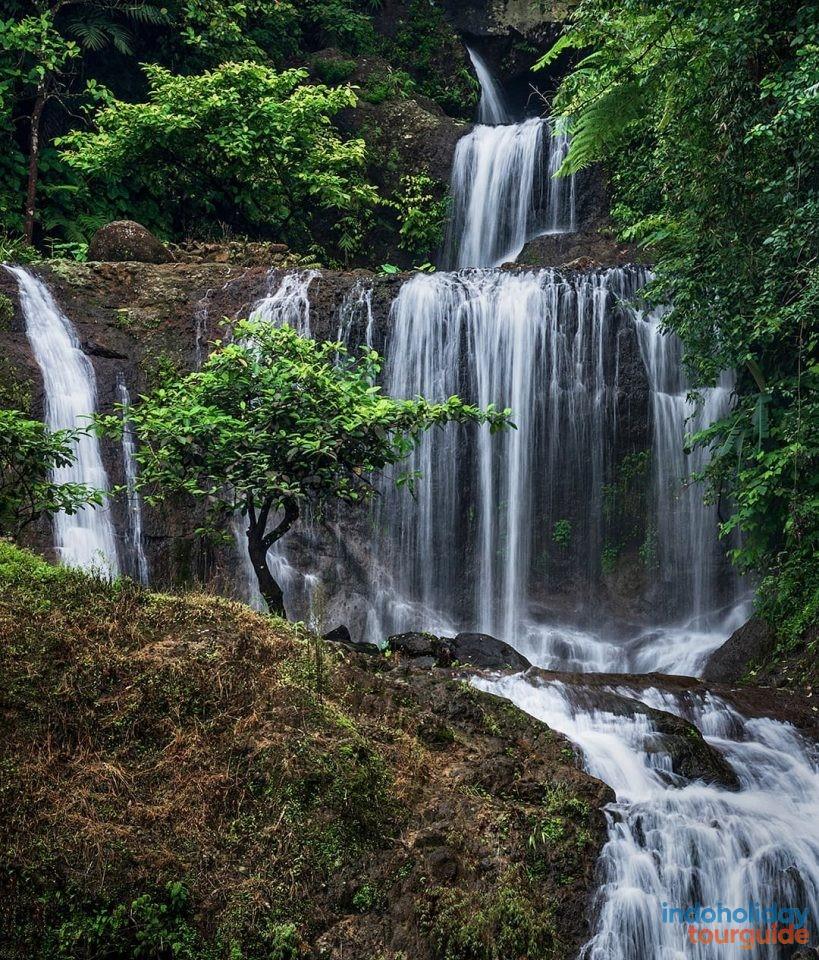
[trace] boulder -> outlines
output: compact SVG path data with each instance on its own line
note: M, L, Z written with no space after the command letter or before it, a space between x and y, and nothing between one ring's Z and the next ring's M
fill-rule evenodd
M453 638L437 637L428 633L410 632L389 637L388 645L391 650L405 657L442 667L449 667L456 663L481 668L502 670L509 669L518 671L528 669L532 664L509 644L488 635L477 633L460 633Z
M172 262L174 257L165 246L146 228L137 222L125 220L111 222L96 231L89 246L88 257L89 261L130 262L139 262L157 264Z
M757 617L753 617L732 634L724 644L711 654L702 673L703 679L710 682L735 683L742 679L753 664L761 661L771 654L776 644L775 632L769 624Z
M510 669L518 671L528 669L532 664L511 645L488 635L477 633L460 633L449 643L452 659L461 663L489 669Z
M351 636L349 629L343 624L336 627L324 635L323 638L326 642L337 644L355 652L371 655L381 655L381 650L377 645L368 642L354 641Z

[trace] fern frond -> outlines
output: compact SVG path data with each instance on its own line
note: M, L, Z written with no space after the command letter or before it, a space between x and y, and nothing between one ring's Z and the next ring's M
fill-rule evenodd
M118 9L130 20L137 23L146 24L161 24L170 22L171 17L169 12L166 8L155 5L151 3L128 3L120 5Z
M104 49L108 42L108 35L106 29L107 24L98 17L90 18L72 17L66 25L66 32L76 40L85 49L91 51L98 51Z
M585 106L581 105L578 111L571 118L571 136L569 149L558 174L562 176L575 173L602 159L613 142L617 140L628 126L644 115L646 108L646 89L633 80L618 85L593 99Z
M124 55L129 56L133 54L133 36L129 30L119 24L109 23L107 29L109 40L116 50Z
M564 50L580 48L583 44L582 40L576 33L564 33L553 45L532 67L533 70L540 70L551 64Z

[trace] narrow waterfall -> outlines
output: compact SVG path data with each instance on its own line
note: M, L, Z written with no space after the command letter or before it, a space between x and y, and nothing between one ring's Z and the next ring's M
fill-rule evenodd
M485 125L499 125L511 123L513 118L507 106L503 92L499 84L492 75L486 63L475 50L468 46L466 48L480 85L481 93L478 111L478 123Z
M692 721L733 766L741 785L740 792L683 780L670 772L669 755L657 749L655 727L642 715L622 716L578 702L572 687L558 682L544 683L521 675L494 680L477 680L475 686L506 698L571 739L582 749L587 770L613 787L617 801L607 809L608 839L601 858L602 886L593 912L593 936L580 955L585 960L669 960L680 957L709 960L716 955L714 944L689 942L687 923L663 922L662 908L714 907L746 908L752 900L756 905L807 908L811 933L819 910L819 770L815 750L789 725L767 719L747 719L723 701L711 695L675 696L652 689L641 691L625 689L616 692ZM781 960L786 954L783 947L766 945L751 948L734 942L716 948L725 959ZM716 923L717 929L746 924ZM751 926L766 928L764 921Z
M128 529L126 540L129 555L123 560L130 575L144 585L149 583L149 569L143 541L142 502L136 483L137 478L136 445L133 428L127 416L127 412L131 404L130 396L123 373L117 372L116 385L118 400L124 410L124 422L122 440L123 469L125 478L128 513L127 517Z
M339 321L337 338L351 353L355 353L360 344L372 348L375 323L372 302L373 289L371 280L358 280L344 300L339 310Z
M574 178L554 178L550 175L558 169L568 148L568 139L564 132L553 131L548 120L534 117L518 124L503 126L477 126L457 143L451 181L453 208L445 242L444 266L451 269L498 266L516 260L527 241L540 234L567 232L574 229Z
M289 325L303 336L311 336L309 289L311 284L320 275L318 270L309 270L297 273L289 273L277 281L273 272L270 279L272 287L268 294L254 305L250 319L270 323L276 326Z
M685 483L686 479L705 465L707 452L699 448L687 457L679 437L697 432L724 416L730 408L734 379L730 372L724 373L714 388L702 390L697 402L689 399L690 386L683 369L680 343L676 337L663 333L661 327L664 311L656 310L647 314L637 312L636 325L641 351L652 388L654 507L657 533L658 567L662 574L662 592L670 610L679 609L682 604L693 617L708 615L718 608L720 575L725 573L724 547L713 537L719 523L716 506L705 504L701 485Z
M22 267L5 267L17 279L28 340L43 378L45 394L45 420L51 431L88 427L96 408L96 381L92 364L82 351L75 331L70 321L59 308L44 283ZM61 563L88 569L99 569L114 577L119 573L115 534L109 506L106 502L98 508L87 507L70 516L61 512L54 517L54 544ZM109 490L108 478L102 461L99 442L93 433L81 435L75 447L76 461L69 466L58 468L53 475L55 482L84 484L102 491Z

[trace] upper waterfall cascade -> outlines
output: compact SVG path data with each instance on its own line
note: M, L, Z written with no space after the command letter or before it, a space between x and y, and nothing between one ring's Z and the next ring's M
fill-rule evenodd
M496 266L517 260L527 241L541 234L573 232L576 226L574 177L556 177L569 146L567 133L547 118L532 118L514 122L499 86L478 54L468 48L481 88L478 125L458 142L453 163L451 182L453 205L444 245L443 266L449 269Z
M88 427L96 409L96 378L91 362L81 349L79 340L71 322L59 308L45 284L23 267L6 267L17 279L27 336L43 379L45 394L45 421L52 431ZM61 563L88 569L99 569L111 576L119 575L119 565L114 528L109 505L105 503L96 507L84 507L71 516L61 512L54 516L54 544ZM54 471L53 480L59 483L84 484L96 490L107 491L109 487L108 477L102 460L99 442L93 432L82 432L75 446L75 462Z
M467 45L467 51L476 73L481 89L481 94L478 111L478 123L486 125L500 125L512 122L513 118L507 105L503 91L500 85L492 75L487 64L475 50Z

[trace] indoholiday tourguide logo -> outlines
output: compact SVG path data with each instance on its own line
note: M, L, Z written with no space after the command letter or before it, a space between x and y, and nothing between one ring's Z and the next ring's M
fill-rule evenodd
M809 917L809 908L782 905L775 903L764 905L751 900L745 905L734 907L718 902L714 905L697 904L686 906L673 906L662 902L662 923L679 924L686 926L686 940L692 944L734 945L749 951L759 945L805 945L810 942Z

